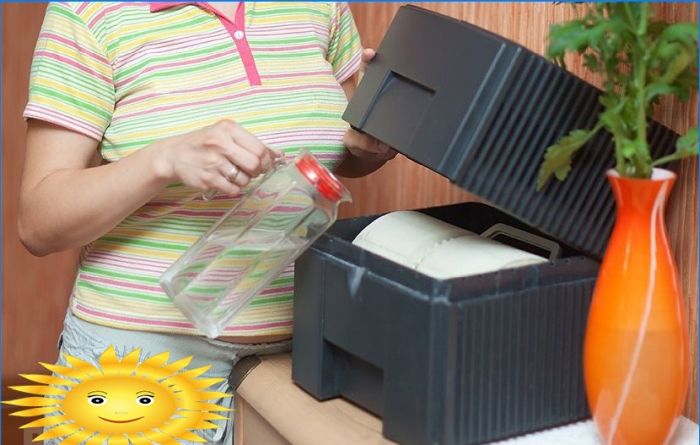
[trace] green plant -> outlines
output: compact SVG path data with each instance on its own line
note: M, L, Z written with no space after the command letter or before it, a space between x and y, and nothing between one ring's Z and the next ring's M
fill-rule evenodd
M649 3L597 3L585 5L583 14L577 18L551 27L547 56L565 68L564 57L567 52L576 52L582 55L584 67L602 75L603 91L600 98L602 109L597 123L592 129L575 129L555 144L547 148L537 181L539 191L553 175L563 181L569 173L573 155L602 129L609 131L614 141L617 172L626 177L650 178L653 167L688 156L697 155L698 137L697 127L692 128L678 140L674 154L652 161L647 138L647 127L654 108L660 97L671 94L684 101L690 97L698 84L698 29L695 23L669 23L653 20Z

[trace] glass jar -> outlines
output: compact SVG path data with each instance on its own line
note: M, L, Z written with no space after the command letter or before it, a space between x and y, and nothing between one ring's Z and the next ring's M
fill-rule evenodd
M336 221L339 203L351 200L350 193L334 175L319 163L313 155L304 151L295 160L279 164L252 188L169 268L161 276L161 285L166 293L199 330L211 338L218 337L230 321L267 285L280 274L325 231Z

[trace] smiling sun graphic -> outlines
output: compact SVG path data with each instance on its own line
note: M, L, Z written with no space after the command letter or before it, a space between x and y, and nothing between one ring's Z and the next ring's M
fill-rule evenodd
M103 445L149 445L155 443L165 445L179 445L178 439L204 443L207 441L190 430L218 428L210 420L225 420L225 417L216 413L230 410L209 401L230 396L226 393L205 391L211 386L224 380L217 378L199 378L210 366L185 370L193 357L188 357L168 364L169 353L165 352L147 359L139 363L140 350L136 349L120 360L111 346L100 356L98 367L70 355L64 355L69 367L40 363L55 375L28 374L21 377L41 385L12 386L12 389L39 397L27 397L2 403L31 408L15 412L10 415L25 417L44 416L21 427L45 427L45 432L33 440L38 441L62 438L61 445Z

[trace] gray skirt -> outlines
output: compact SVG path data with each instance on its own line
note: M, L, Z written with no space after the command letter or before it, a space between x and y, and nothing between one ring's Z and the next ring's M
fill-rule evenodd
M223 382L206 389L210 391L233 393L230 382L234 364L245 357L286 352L291 350L291 341L261 344L235 344L202 337L117 329L94 324L78 318L69 309L65 317L64 328L59 338L59 357L57 364L67 366L63 354L67 354L97 365L100 356L111 344L120 358L137 348L141 349L140 360L165 352L170 353L168 363L191 356L192 360L186 369L192 369L203 366L210 366L209 370L199 378L224 378ZM206 440L208 444L233 445L233 413L220 413L228 416L228 420L214 421L220 428L192 431ZM233 409L233 397L209 402ZM46 444L59 444L61 440L48 440ZM194 442L181 441L182 444L194 444Z

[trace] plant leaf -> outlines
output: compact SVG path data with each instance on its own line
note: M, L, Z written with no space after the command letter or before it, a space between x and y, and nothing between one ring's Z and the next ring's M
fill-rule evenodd
M693 127L684 135L677 140L676 146L677 152L681 153L682 156L687 156L698 155L698 127Z
M592 54L584 54L583 56L584 62L584 66L591 70L591 71L596 72L600 71L601 66L596 56Z
M669 23L664 21L652 21L647 28L647 33L650 37L655 38L662 34L665 29L669 26Z
M553 174L558 180L563 181L566 177L571 169L572 156L594 136L601 127L597 126L591 130L585 130L577 129L572 131L567 135L563 137L555 144L547 148L545 153L543 162L538 175L537 184L537 191L542 190Z
M670 84L675 81L677 77L687 69L691 61L691 55L687 49L681 47L668 64L666 72L660 77L659 81Z
M688 22L684 22L680 23L675 23L665 28L660 36L661 39L669 41L676 41L681 42L690 47L697 43L698 35L698 31L697 24Z
M692 156L698 156L698 127L693 127L684 135L679 138L676 143L676 151L672 154L661 158L652 163L653 167L660 165L687 157Z
M600 121L610 132L614 137L620 139L625 137L627 124L623 118L624 111L628 102L625 97L617 97L610 95L605 95L600 97L600 102L605 107L604 111L600 113Z
M587 46L588 38L586 34L586 27L582 20L574 20L563 24L555 24L550 27L550 42L547 51L547 57L554 60L563 58L567 50L572 51L579 51L584 50Z
M638 148L634 141L627 139L623 139L620 143L622 155L626 158L629 159L633 158L638 152Z
M616 167L623 175L644 176L649 174L651 166L698 154L697 129L693 129L679 139L674 153L653 163L647 140L648 120L661 96L674 95L684 101L689 99L697 88L698 76L698 42L697 23L670 23L654 20L651 5L644 3L610 3L597 2L584 4L584 14L577 14L576 19L551 26L546 56L562 65L565 55L572 52L582 55L582 64L585 69L601 74L604 93L600 97L601 111L598 122L593 130L574 130L546 150L537 180L537 190L542 189L553 175L562 181L570 172L573 155L600 129L604 128L611 133L615 144Z
M652 102L656 100L661 96L671 94L676 96L682 101L687 101L690 96L690 92L693 84L689 85L687 80L678 79L672 84L666 84L658 82L654 82L648 85L646 90L645 99L646 102ZM694 79L697 84L697 77Z
M674 83L677 86L685 90L688 96L693 89L695 89L698 83L698 76L697 72L692 69L687 69L680 74L679 74ZM693 66L696 66L697 62L693 62Z
M648 103L653 100L660 95L664 95L673 93L674 91L673 87L669 84L657 82L653 82L648 85L646 89L645 99Z

